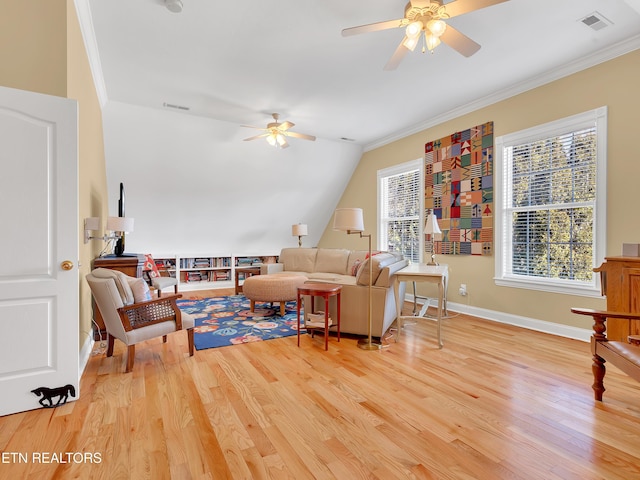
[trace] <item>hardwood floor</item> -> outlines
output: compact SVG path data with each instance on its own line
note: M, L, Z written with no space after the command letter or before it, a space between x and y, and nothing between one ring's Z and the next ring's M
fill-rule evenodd
M138 347L133 373L124 374L125 348L117 341L114 357L92 356L81 381L81 399L63 406L0 417L0 478L41 479L286 479L545 479L640 479L640 385L611 366L607 372L604 404L593 401L589 344L460 315L444 321L444 349L436 349L434 323L425 320L406 327L398 344L389 338L389 347L381 351L358 350L355 338L330 339L328 351L324 351L322 335L303 338L299 349L295 337L201 351L189 358L185 332L170 335L167 345L156 339Z

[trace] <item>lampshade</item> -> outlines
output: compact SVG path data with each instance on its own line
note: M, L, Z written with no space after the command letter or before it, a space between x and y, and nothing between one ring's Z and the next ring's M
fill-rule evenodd
M360 208L339 208L335 210L333 230L343 231L360 232L364 231L364 227L363 210Z
M430 212L427 217L424 229L424 234L440 234L442 233L439 226L436 215Z
M308 234L308 229L306 224L295 224L293 225L292 226L292 236L307 236Z
M130 217L108 217L107 220L106 230L111 231L128 233L133 231L134 219Z
M444 34L447 27L447 24L443 20L439 19L433 19L428 22L426 27L430 30L432 34L438 37Z

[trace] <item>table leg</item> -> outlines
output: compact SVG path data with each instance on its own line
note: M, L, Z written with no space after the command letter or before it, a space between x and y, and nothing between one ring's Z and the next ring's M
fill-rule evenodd
M341 292L339 291L337 295L337 340L339 343L340 339L340 330L341 300Z
M397 323L396 342L400 341L399 340L400 332L402 328L401 307L399 296L399 284L400 280L399 280L397 275L396 275L393 283L394 295L396 306L396 312L397 314L396 319Z
M300 326L301 328L300 319L300 307L301 297L299 291L297 294L297 338L298 348L300 345Z
M437 321L437 329L438 345L441 349L443 346L441 327L443 307L443 302L444 282L442 278L438 284L439 296L438 300Z
M324 297L325 303L325 320L324 318L325 324L325 330L324 334L325 346L325 350L328 350L329 324L328 326L329 310L329 295L325 293Z

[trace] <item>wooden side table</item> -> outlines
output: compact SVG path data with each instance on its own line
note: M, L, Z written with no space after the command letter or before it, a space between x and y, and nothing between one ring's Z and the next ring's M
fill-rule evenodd
M143 277L143 268L145 260L145 255L141 254L126 254L122 256L108 255L94 259L92 268L106 268L120 271L129 276L139 278ZM106 330L102 316L98 308L94 302L94 318L97 325L97 329L94 333L94 340L99 340L101 336L105 338L106 334Z
M404 281L434 283L438 285L439 294L438 298L437 323L437 339L439 348L443 347L441 328L441 324L444 301L446 297L445 290L447 286L448 272L448 265L439 265L411 264L395 273L393 285L397 312L397 317L398 327L395 341L399 341L404 319L413 319L420 318L424 315L426 308L423 309L418 316L402 316L401 311L404 299L399 298L399 282Z
M235 267L235 296L243 292L243 288L240 282L240 275L244 275L243 279L245 280L250 277L254 275L260 275L261 271L260 266L249 266L245 267Z
M325 350L328 350L329 324L329 298L336 295L337 309L336 319L337 333L337 341L340 342L340 325L341 295L342 285L319 283L308 283L298 287L297 300L297 321L298 329L297 333L298 341L298 346L300 346L301 310L301 301L303 296L311 296L312 314L313 312L313 297L320 297L324 298L325 305L324 310L324 328Z

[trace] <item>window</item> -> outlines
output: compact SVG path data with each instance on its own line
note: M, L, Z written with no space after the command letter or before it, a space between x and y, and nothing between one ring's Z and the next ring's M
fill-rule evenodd
M423 203L422 160L413 161L378 171L378 199L379 203L378 214L379 219L378 232L378 249L399 252L414 263L419 263L422 241L420 215Z
M565 293L589 295L599 295L598 276L591 270L603 260L605 248L606 150L606 107L598 109L496 139L496 179L501 179L496 186L496 284Z

